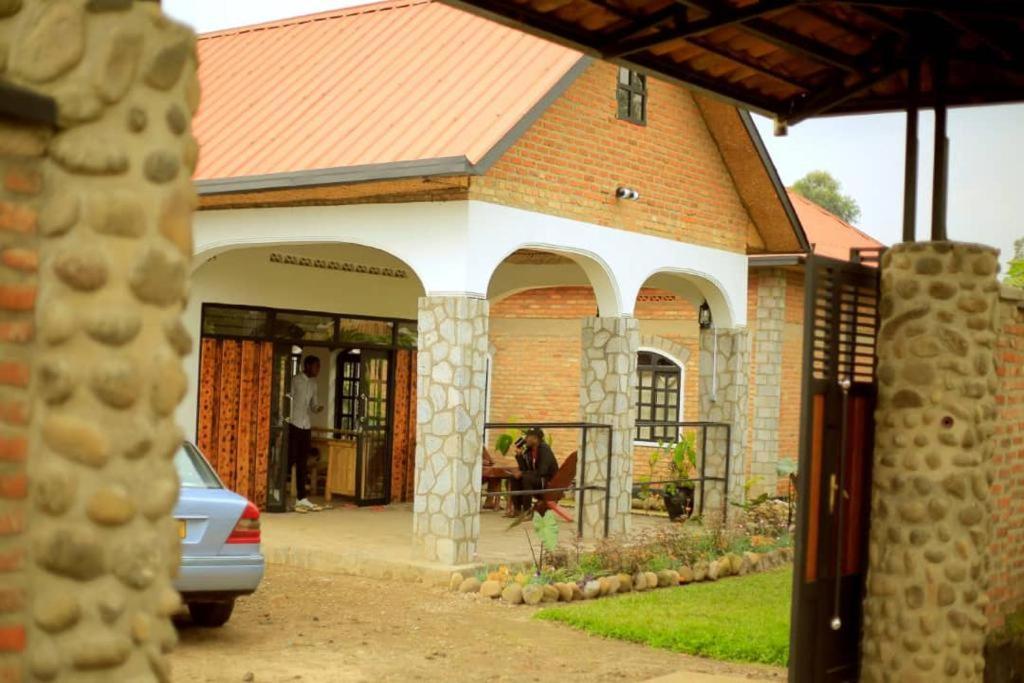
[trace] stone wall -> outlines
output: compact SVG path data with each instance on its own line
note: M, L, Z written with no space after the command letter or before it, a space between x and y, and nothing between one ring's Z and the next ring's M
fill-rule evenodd
M996 351L996 367L1000 384L996 398L998 409L992 467L994 478L991 489L993 508L992 531L990 542L989 592L990 604L988 610L990 629L1000 629L1008 616L1024 608L1024 290L1003 287L999 312L1001 329Z
M700 332L700 420L731 424L731 447L728 478L729 482L728 501L742 500L744 493L748 398L749 335L746 329L719 330L706 328ZM705 458L707 476L724 476L727 439L723 428L710 428L707 433L707 452L703 454ZM705 515L719 514L726 502L724 488L719 484L708 483L705 504ZM713 379L717 374L717 382Z
M997 262L995 249L946 242L898 244L883 256L878 348L878 389L867 597L865 601L862 681L916 680L981 681L986 620L991 470L998 381L994 356L997 334Z
M782 370L783 364L783 338L787 281L784 271L770 270L759 272L757 280L755 315L752 338L752 347L754 370L753 404L749 448L749 472L759 483L752 492L756 495L763 491L774 493L776 489L779 450Z
M612 425L611 453L608 452L607 430L590 430L586 451L581 447L577 481L585 485L608 486L609 530L611 534L629 533L633 470L632 448L636 411L637 352L640 337L637 319L627 317L615 318L592 317L583 320L582 333L580 406L584 422ZM587 490L582 508L584 535L588 537L600 537L604 532L606 494L602 492ZM611 461L611 481L608 478L609 457Z
M25 614L27 573L24 559L26 548L25 526L27 489L26 462L29 441L30 389L38 260L37 227L40 202L46 196L41 171L42 160L49 138L49 129L0 120L0 278L0 680L21 680L21 652L25 646Z
M476 553L479 525L486 369L488 346L488 304L485 300L466 297L423 297L419 303L418 326L416 471L414 509L414 549L418 557L451 565L472 562Z
M38 163L41 173L7 173L8 190L31 193L40 181L48 194L34 223L40 236L38 313L35 326L28 468L30 511L26 521L32 549L25 569L28 589L27 670L35 680L170 680L165 656L177 636L169 618L181 603L170 582L179 562L177 528L170 515L179 491L171 458L182 438L172 414L187 387L180 359L191 344L180 323L191 251L191 211L195 198L189 181L199 150L188 128L198 102L193 35L162 17L158 3L123 0L17 0L0 3L1 76L57 99L60 126Z

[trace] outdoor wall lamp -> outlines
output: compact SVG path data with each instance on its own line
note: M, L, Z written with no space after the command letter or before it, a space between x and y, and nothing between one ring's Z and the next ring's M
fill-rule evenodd
M705 300L698 309L698 321L700 329L707 329L711 328L713 323L712 318L711 310L707 301Z
M616 190L615 195L617 199L634 201L638 200L640 196L639 192L631 188L625 187L618 187Z

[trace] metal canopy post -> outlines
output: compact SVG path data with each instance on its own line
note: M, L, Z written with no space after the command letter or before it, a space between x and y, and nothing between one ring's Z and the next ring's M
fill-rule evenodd
M918 169L918 124L919 116L918 97L920 90L920 62L918 60L908 68L908 88L910 99L907 110L905 154L904 204L903 223L903 242L915 242L916 220L916 208Z
M932 59L932 76L935 105L934 157L931 240L936 241L947 240L946 219L947 205L948 161L947 112L946 89L948 74L948 62L945 55L937 53Z

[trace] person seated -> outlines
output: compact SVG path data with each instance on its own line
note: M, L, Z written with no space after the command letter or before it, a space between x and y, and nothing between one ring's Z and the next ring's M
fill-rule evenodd
M544 440L544 430L535 427L527 430L523 444L517 449L516 458L518 468L511 483L511 491L538 490L546 488L547 483L558 471L558 463L550 447ZM508 517L520 516L530 510L532 495L512 495Z

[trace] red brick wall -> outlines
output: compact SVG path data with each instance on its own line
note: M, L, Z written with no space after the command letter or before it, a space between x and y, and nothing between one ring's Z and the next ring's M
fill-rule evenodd
M490 339L493 351L488 422L523 420L542 422L579 420L580 346L580 319L596 314L596 303L592 291L585 287L559 287L528 290L493 303L490 310ZM698 420L698 348L696 312L692 305L668 292L644 289L638 298L636 315L640 322L641 334L656 336L682 346L690 352L684 371L684 420ZM554 449L560 460L575 448L579 434L572 431L558 431L553 434ZM639 447L635 449L635 471L642 474L648 471L649 448ZM488 444L493 445L498 434L488 434Z
M571 85L483 177L470 179L470 198L484 200L637 232L740 252L745 251L747 230L750 220L720 154L691 95L684 88L654 79L648 79L648 123L644 127L616 119L616 94L617 66L596 61ZM617 201L614 197L615 188L625 185L640 191L640 201Z
M33 319L36 300L38 254L36 241L37 197L42 191L42 178L33 159L4 156L0 148L0 312L0 681L21 680L20 653L26 644L22 612L25 600L25 586L22 568L26 506L28 483L25 466L28 450L29 401L27 391L31 375L30 356L34 333Z
M1001 307L1003 329L997 345L996 362L1001 384L997 397L998 413L993 461L995 478L992 488L994 516L992 530L990 561L989 614L992 628L1001 628L1007 615L1024 607L1024 299L1012 302L1004 301Z

